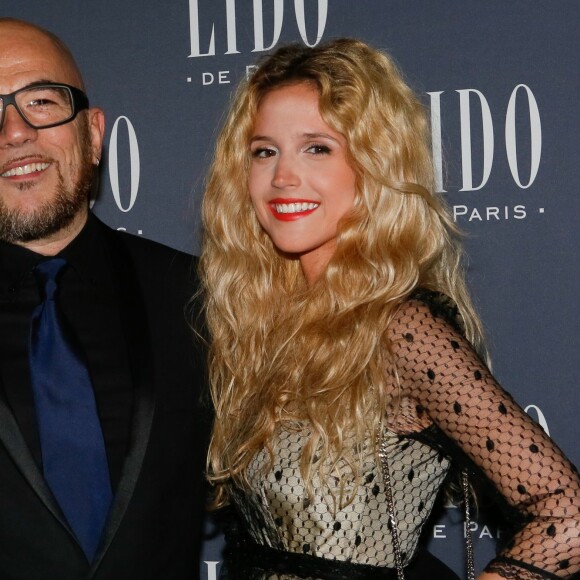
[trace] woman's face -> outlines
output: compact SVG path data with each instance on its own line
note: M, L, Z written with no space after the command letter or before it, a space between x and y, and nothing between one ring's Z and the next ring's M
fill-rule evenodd
M298 256L308 281L316 280L334 252L338 221L353 207L355 196L355 173L347 161L347 146L345 138L327 125L322 119L318 108L319 96L317 90L308 84L302 83L273 90L263 98L258 110L250 146L252 159L249 177L249 192L259 221L279 250Z

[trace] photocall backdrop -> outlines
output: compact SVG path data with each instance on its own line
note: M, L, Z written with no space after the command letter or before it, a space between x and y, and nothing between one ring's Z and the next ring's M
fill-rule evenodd
M496 377L552 436L574 462L578 463L579 366L580 214L580 115L579 34L580 3L559 0L460 0L138 0L58 0L1 0L0 15L22 18L52 30L70 46L83 70L91 103L105 109L107 124L101 188L93 210L109 225L197 254L199 247L199 212L204 176L211 158L215 135L235 85L264 53L289 40L312 46L335 37L355 36L391 53L431 113L434 158L439 190L444 192L464 233L469 262L469 283L486 327ZM458 508L446 508L427 530L430 550L457 571L463 573L462 520ZM478 570L491 556L502 527L489 520L483 509L482 520L473 526ZM221 537L212 533L205 545L201 579L215 580L220 564Z

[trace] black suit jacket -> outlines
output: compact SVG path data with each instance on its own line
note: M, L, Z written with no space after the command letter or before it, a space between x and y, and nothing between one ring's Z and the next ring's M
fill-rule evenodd
M202 402L205 382L204 357L201 341L196 342L186 317L185 307L195 290L195 263L191 257L145 239L114 231L99 222L108 260L117 284L117 293L135 386L135 396L129 450L101 545L94 561L89 563L68 526L25 442L0 387L0 580L77 580L90 578L97 580L188 580L198 578L200 545L205 502L203 473L209 428L209 406ZM190 308L190 319L199 319L199 309L195 303Z

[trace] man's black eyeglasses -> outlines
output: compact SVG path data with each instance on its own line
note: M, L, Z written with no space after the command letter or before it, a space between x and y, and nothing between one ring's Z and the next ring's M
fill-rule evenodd
M41 129L58 126L72 121L80 111L89 108L88 96L78 88L65 84L48 83L25 87L6 95L0 95L0 131L3 125L7 105L13 105L19 113L23 120L32 128Z

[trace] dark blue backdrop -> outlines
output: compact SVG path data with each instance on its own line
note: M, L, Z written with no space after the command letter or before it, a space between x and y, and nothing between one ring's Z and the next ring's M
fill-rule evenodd
M578 350L580 311L578 304L580 239L576 232L580 213L579 112L580 76L576 73L580 40L575 26L580 16L580 4L558 0L500 0L451 2L444 0L199 0L82 1L2 0L0 15L22 18L49 28L68 42L84 72L90 99L105 110L108 122L101 192L93 208L107 223L188 251L198 250L199 208L204 176L211 154L214 137L234 85L266 48L291 40L312 44L338 36L357 36L391 52L432 111L435 151L442 186L464 232L470 261L469 282L486 326L497 378L552 435L574 462L578 463ZM457 510L448 509L429 531L431 550L459 572L463 566L460 544L461 521ZM476 532L478 569L490 557L497 528L479 523ZM212 580L219 565L220 538L207 542L202 579Z

